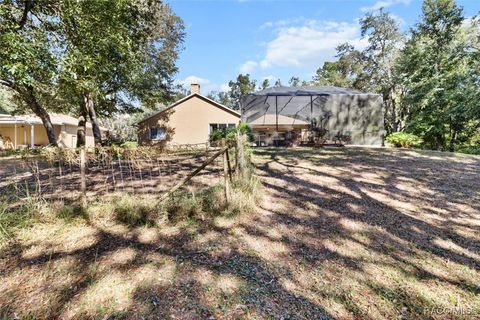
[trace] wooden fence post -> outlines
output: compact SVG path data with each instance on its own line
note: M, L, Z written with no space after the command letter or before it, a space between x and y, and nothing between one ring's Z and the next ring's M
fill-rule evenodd
M246 166L245 159L244 144L244 140L243 135L239 132L237 131L236 137L237 157L237 174L241 176L243 176L245 171Z
M86 206L87 202L86 193L86 169L85 171L86 164L86 153L85 146L80 147L80 185L81 197L80 195L82 206Z
M238 134L237 132L235 138L236 136L234 147L234 153L235 161L234 166L236 174L238 174L239 169L239 165L238 146L238 140L237 136Z
M230 172L229 167L228 152L229 150L227 145L223 154L223 159L224 175L225 193L226 203L229 204L230 202L230 195L231 191L230 180ZM225 140L223 143L225 144Z
M229 154L230 146L225 153L227 165L228 167L228 174L230 182L233 182L232 173L232 169L230 161L230 156Z

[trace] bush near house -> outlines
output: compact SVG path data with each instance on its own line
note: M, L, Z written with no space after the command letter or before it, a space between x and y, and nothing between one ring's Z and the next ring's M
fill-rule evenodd
M422 141L422 139L416 135L404 132L397 132L390 134L386 139L386 141L396 147L408 148L417 147L421 145Z
M234 140L236 135L237 131L241 133L246 135L249 142L254 142L255 140L251 127L246 123L242 122L235 128L230 128L215 130L210 134L210 142L216 142L222 140L220 139Z

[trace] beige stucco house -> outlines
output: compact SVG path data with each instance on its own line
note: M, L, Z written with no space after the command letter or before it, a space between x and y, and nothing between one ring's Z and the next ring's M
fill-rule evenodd
M197 144L208 143L210 134L213 130L231 127L235 127L240 122L240 115L239 113L200 94L200 86L197 84L192 84L191 89L191 94L167 107L142 120L138 124L138 141L140 145L174 145Z
M39 117L27 115L15 116L4 114L0 114L0 149L17 149L31 147L29 148L44 146L48 145L49 143L46 131ZM62 114L51 113L50 118L57 138L57 142L60 147L71 148L76 147L77 139L77 132L78 120L74 117ZM94 138L91 124L87 122L86 147L94 146Z

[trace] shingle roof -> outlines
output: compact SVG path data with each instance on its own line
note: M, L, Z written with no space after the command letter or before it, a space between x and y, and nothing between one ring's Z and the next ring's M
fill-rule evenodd
M14 116L6 114L0 114L0 124L12 124L16 123L33 124L43 124L40 118L36 116L30 115L22 115ZM69 125L78 126L78 119L72 116L66 115L64 114L50 113L50 118L53 125ZM87 127L91 129L91 123L87 121Z
M197 93L193 93L175 102L164 109L158 111L148 116L137 122L137 124L138 124L147 120L153 117L174 107L194 97L197 97L223 110L233 114L239 117L240 119L241 114L238 112L223 105L204 96Z

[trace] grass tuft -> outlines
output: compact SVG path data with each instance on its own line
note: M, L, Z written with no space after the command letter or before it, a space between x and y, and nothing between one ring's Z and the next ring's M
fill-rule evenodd
M125 195L120 198L113 198L113 210L116 220L121 223L131 226L151 226L156 224L156 221L162 214L156 202L145 200L147 199L139 199L132 196L125 196Z
M15 207L7 204L7 202L0 202L0 243L8 242L11 238L14 232L19 229L26 228L34 223L35 219L39 217L47 208L47 204L43 199L35 197L29 197L22 201L21 205Z
M182 189L173 194L169 199L162 204L163 210L167 215L169 221L175 222L193 219L203 220L219 216L228 216L230 217L252 212L263 195L260 181L251 171L243 177L236 177L232 184L230 202L226 203L224 185L218 184L209 188L205 189L198 193L194 194L185 189Z
M87 220L89 216L88 217L88 213L87 209L81 206L77 205L66 205L62 203L57 207L55 211L57 212L56 216L61 219L64 220L69 221L73 221L77 219L82 219Z

